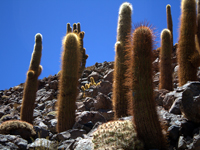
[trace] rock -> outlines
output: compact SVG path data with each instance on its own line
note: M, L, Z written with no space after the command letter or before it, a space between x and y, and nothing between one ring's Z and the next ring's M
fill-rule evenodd
M99 80L100 74L97 72L93 71L88 77L88 81L91 82L90 79L90 77L93 77L95 82L97 82Z
M181 105L181 101L182 99L181 98L177 98L174 102L169 110L170 113L177 114L177 115L181 114L180 105Z
M7 142L5 143L6 147L10 148L11 150L14 149L18 149L18 145L17 147L14 143L10 142Z
M45 107L45 103L40 103L42 104L38 104L36 108L40 110L43 110Z
M161 120L166 123L166 124L168 127L172 125L182 126L181 125L181 121L183 121L183 116L181 115L175 115L171 113L170 113L161 107L157 107L157 112L159 116L160 120Z
M49 83L49 88L52 89L57 90L58 88L58 81L56 80L54 80Z
M179 135L179 131L180 127L176 125L173 125L169 127L167 131L168 131L169 136L171 139L176 141L177 139L178 141Z
M61 146L58 147L57 150L64 150L62 149L69 150L73 150L73 145L75 141L74 139L69 139L71 140L67 140L63 142L62 142Z
M38 149L42 149L43 147L43 149L54 150L55 147L54 146L53 142L49 140L42 138L37 138L33 143L29 144L28 144L27 148L30 150Z
M188 136L192 137L193 136L192 133L193 135L193 131L195 128L195 124L193 122L185 120L182 120L181 123L180 133L185 137Z
M114 69L110 69L112 70L109 70L107 74L103 77L104 81L109 81L111 84L113 81L113 75Z
M158 72L159 70L159 58L156 58L152 63L152 65L153 71Z
M169 91L165 89L160 89L162 90L154 90L154 94L155 100L157 104L157 105L162 106L163 106L163 99L164 99L166 94L170 92Z
M89 128L88 132L93 128L94 124L93 125L92 121L87 122L89 123L84 124L84 127L87 127L88 130ZM87 130L86 129L86 131L87 131Z
M45 109L44 110L48 112L53 111L55 111L55 105L57 101L58 100L54 99L52 100L46 101L45 104Z
M48 130L48 126L42 122L40 122L39 125L40 127L46 130Z
M0 110L0 118L6 114L2 111L4 110Z
M90 121L94 122L92 123L94 124L99 121L100 122L106 122L106 120L99 112L93 111L83 111L85 112L81 112L80 115L77 116L76 119L78 123L83 125L89 122Z
M45 93L44 94L40 100L42 102L49 101L47 100L52 100L54 98L54 94L55 90L51 89Z
M188 147L187 146L186 142L183 136L180 136L179 138L178 145L178 149L180 150L184 150Z
M16 135L4 135L0 134L0 144L1 142L0 147L1 150L3 149L10 150L8 149L12 150L17 149L23 150L27 150L26 149L28 143L27 141L21 138L20 137L19 135L15 136Z
M198 123L200 123L200 92L200 82L189 82L182 87L186 87L182 94L182 100L181 107L181 111L188 120Z
M56 131L57 119L51 119L48 123L47 125L49 130L53 133L56 133Z
M12 115L8 114L7 114L3 116L2 116L0 120L0 121L4 121L3 122L5 121L12 120L14 119Z
M112 109L112 103L111 99L107 96L99 92L98 93L98 94L96 98L96 99L93 104L95 109L95 110L104 109L110 109L108 110Z
M103 110L101 109L97 111L99 112L99 113L103 115L106 120L109 121L113 120L114 116L114 114L113 110Z
M174 93L174 91L166 94L164 99L163 100L163 107L167 110L169 110L175 100Z
M84 112L82 111L86 111L86 108L84 104L80 105L77 109L77 111Z
M89 111L91 107L94 107L94 103L95 99L90 97L86 97L85 101L83 103L85 107L86 110Z
M94 148L93 149L94 145L91 138L89 139L82 139L75 143L74 145L75 149L73 150L93 150Z
M43 128L40 126L34 126L34 130L36 131L36 138L45 138L49 136L49 131L47 129Z
M199 150L200 148L200 135L197 135L193 137L193 150Z
M39 116L35 118L33 122L34 125L39 125L40 122L45 120L42 118L41 117L41 116Z
M71 139L76 139L78 137L83 137L83 134L86 134L86 131L82 129L69 129L71 130L67 130L71 135Z
M157 72L153 77L153 86L157 91L158 89L159 80L160 72Z
M48 118L49 116L49 119L55 119L57 114L57 111L50 111L47 115Z
M98 92L102 93L106 95L111 92L112 92L112 83L108 81L102 81L100 85L100 89L99 87Z
M33 118L40 117L41 115L41 111L36 109L34 109L33 116Z
M21 150L26 150L28 143L27 141L21 138L17 138L14 142L19 148Z
M67 131L65 131L60 133L59 133L53 136L52 139L53 140L60 141L58 142L63 141L70 139L71 138L71 134Z
M7 146L5 146L1 144L0 145L0 149L3 150L11 150L11 148Z

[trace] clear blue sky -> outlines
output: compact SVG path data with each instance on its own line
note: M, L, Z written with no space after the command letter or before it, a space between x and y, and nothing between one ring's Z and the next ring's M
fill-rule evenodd
M118 14L119 6L126 1L120 0L40 0L0 0L0 31L1 35L0 46L1 51L0 58L1 69L0 78L0 90L8 89L26 81L26 73L28 69L34 44L34 37L36 33L41 33L43 36L43 48L41 62L43 69L42 73L39 78L41 79L57 73L60 69L61 43L62 39L66 32L66 24L69 23L71 24L79 22L81 23L81 30L85 31L84 46L89 57L86 62L86 66L94 65L96 62L113 61L115 56L114 47L116 41ZM174 43L176 43L178 38L178 32L180 13L180 0L129 0L133 7L132 22L134 24L146 20L156 27L158 47L160 44L160 32L167 27L166 20L166 5L170 3L172 12L173 24Z

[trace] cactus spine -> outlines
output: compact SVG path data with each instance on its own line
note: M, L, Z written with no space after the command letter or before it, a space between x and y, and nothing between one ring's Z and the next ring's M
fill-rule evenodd
M62 66L60 76L59 88L58 103L58 118L57 131L60 132L70 129L71 129L75 122L75 104L77 93L77 89L79 74L81 55L80 48L80 44L78 35L76 31L73 32L75 33L67 33L63 40L62 64Z
M133 124L135 124L137 133L139 139L144 142L145 149L166 149L165 139L162 133L162 129L159 121L156 109L156 105L153 94L152 73L152 58L153 38L153 34L150 28L145 26L140 26L135 29L132 36L133 38L133 45L132 52L130 51L129 53L133 53L132 62L131 66L133 71L132 74L132 92L129 96L133 98L132 102L132 106Z
M171 39L172 51L173 49L173 25L171 11L171 5L168 4L166 7L167 21L167 28L170 30L171 34Z
M126 46L128 42L130 34L131 34L131 21L132 7L130 3L125 2L120 6L119 13L118 23L117 34L117 40L115 48L116 53L115 56L114 68L113 97L113 109L115 113L115 119L126 116L128 116L127 110L128 104L127 105L128 100L127 99L126 94L128 90L127 86L125 86L125 75L127 70L127 66L125 64L126 56L127 58Z
M37 81L38 83L38 77L40 74L42 70L42 65L41 67L40 63L42 52L42 35L38 33L38 34L35 35L35 43L34 48L31 59L29 69L27 73L27 78L25 84L23 95L23 98L21 110L20 114L21 120L25 121L32 124L33 120L33 114L35 102L36 94L38 86Z
M159 89L166 89L170 91L174 90L173 89L172 78L171 59L171 50L172 52L171 43L171 34L170 30L166 29L164 29L161 33L161 43L160 60L160 64L159 68L160 72Z
M196 23L196 1L194 0L182 0L181 5L181 13L180 32L179 38L178 53L177 51L178 57L178 62L179 68L178 72L179 86L185 85L184 84L188 81L196 81L197 79L197 69L198 65L199 57L198 53L195 48L195 43Z

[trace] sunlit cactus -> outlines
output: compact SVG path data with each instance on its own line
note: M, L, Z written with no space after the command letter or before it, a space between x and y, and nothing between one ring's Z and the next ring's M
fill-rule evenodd
M72 32L67 34L66 35L63 40L62 64L59 86L58 105L58 113L57 117L58 121L57 126L57 130L58 132L62 132L66 130L71 129L75 122L75 103L77 95L77 90L79 75L80 64L81 58L80 46L80 42L77 34Z
M180 21L181 19L180 25L179 42L177 54L179 68L178 73L179 86L181 86L188 82L189 81L196 81L197 79L197 68L199 65L199 55L197 51L196 50L195 44L196 24L196 1L194 0L182 0L181 5L181 16Z
M159 89L166 89L170 91L174 90L173 89L172 76L171 57L172 50L171 43L171 34L170 30L166 29L164 29L161 33L161 43L160 60L159 68L160 74L159 85Z
M128 100L126 95L128 91L128 87L125 85L125 81L127 69L128 68L125 62L128 58L127 51L127 43L129 43L129 41L131 33L131 25L132 21L131 20L132 10L132 6L129 2L125 2L120 6L119 13L117 29L117 41L115 45L115 57L114 68L113 87L113 102L114 118L116 119L122 117L128 116L127 110L128 106Z
M166 7L167 21L167 28L170 30L171 34L171 40L172 50L173 48L173 24L171 12L171 5L168 4Z
M40 64L42 52L42 35L39 33L35 35L35 43L30 64L29 69L27 73L27 77L24 88L22 104L20 115L20 119L27 122L32 124L33 122L33 113L35 106L36 93L38 88L38 77L41 73L42 69L42 67Z

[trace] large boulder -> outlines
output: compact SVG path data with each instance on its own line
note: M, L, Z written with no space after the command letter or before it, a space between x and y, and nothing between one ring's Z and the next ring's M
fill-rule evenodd
M194 122L196 123L200 123L200 82L189 82L183 86L186 87L182 94L181 109L182 114L189 120Z

